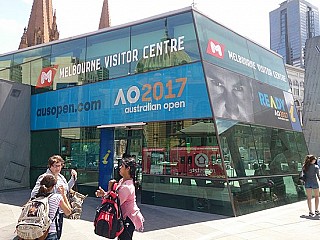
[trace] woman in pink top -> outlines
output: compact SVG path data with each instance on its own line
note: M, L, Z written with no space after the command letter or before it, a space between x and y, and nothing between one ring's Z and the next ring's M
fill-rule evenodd
M122 177L118 184L118 191L120 202L121 209L124 221L125 229L118 238L120 240L132 240L134 230L143 231L143 226L144 218L139 209L136 203L135 186L134 181L135 183L136 163L134 157L127 157L122 159L122 163L120 167L120 174ZM96 192L96 196L100 197L106 194L104 190L100 187ZM109 182L109 191L112 186L116 181L111 179Z

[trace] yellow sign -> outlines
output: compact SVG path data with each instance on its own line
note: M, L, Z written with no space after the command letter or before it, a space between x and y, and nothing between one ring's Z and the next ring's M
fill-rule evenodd
M108 150L106 154L103 158L103 159L102 163L105 164L109 163L108 162L107 160L110 154L111 150Z

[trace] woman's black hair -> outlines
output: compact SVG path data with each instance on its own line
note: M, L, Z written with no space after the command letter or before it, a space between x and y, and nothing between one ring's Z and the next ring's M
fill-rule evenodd
M40 187L37 194L36 193L36 197L44 196L48 196L52 190L52 188L56 185L57 181L54 175L50 174L46 174L42 179L40 182Z
M131 157L126 157L122 159L122 163L126 166L124 167L130 167L130 171L129 173L131 177L133 180L134 183L136 179L136 165L135 158L134 158L130 156Z

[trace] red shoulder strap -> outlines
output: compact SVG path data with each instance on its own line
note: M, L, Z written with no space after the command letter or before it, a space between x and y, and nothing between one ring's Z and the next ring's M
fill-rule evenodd
M118 185L116 182L112 185L112 189L111 190L116 192Z

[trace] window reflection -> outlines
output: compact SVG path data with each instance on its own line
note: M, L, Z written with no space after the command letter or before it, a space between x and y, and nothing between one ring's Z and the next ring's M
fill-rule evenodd
M13 59L13 55L14 54L0 57L0 77L1 79L10 80L10 68L12 64Z
M37 85L37 81L43 67L50 66L50 57L51 46L48 46L25 51L19 52L13 55L13 65L11 69L12 73L11 80L19 82L30 85L35 86Z
M263 175L296 174L303 161L303 156L307 153L306 149L301 147L304 145L304 141L302 133L299 133L281 129L276 129L269 127L256 126L242 123L235 123L231 124L222 119L218 119L217 122L220 137L221 147L223 154L225 163L227 167L227 171L228 177L243 177L255 175L255 171L258 169L263 169ZM219 127L219 125L224 125L224 128Z
M100 139L100 131L96 128L75 128L71 129L61 129L60 134L61 155L65 160L65 164L67 168L88 169L93 169L97 170L99 161Z
M98 174L100 142L100 130L96 128L92 127L93 128L88 127L84 128L62 129L60 131L60 149L61 155L65 160L65 169L77 169L78 173L78 179L77 181L80 188L85 187L97 187L98 183ZM66 174L69 174L69 171L66 171Z
M85 63L86 45L86 38L77 39L52 45L51 62L51 66L58 66L59 70L51 88L54 90L68 87L77 85L81 85L85 78L85 72L87 71L87 67ZM98 63L92 63L92 65L96 65Z
M246 181L242 180L236 181L230 181L230 185L231 193L233 197L236 215L241 215L257 211L263 210L267 208L278 206L294 202L305 199L305 194L303 185L299 182L297 178L290 176L281 176L277 177L264 177L259 179L253 178Z
M193 61L199 59L199 51L196 42L196 36L191 13L186 13L160 19L133 26L131 32L131 43L132 49L137 49L140 57L138 62L131 65L131 73L138 73L150 71L173 66L185 64ZM182 50L177 48L177 44L181 41Z
M21 51L11 55L3 56L0 59L0 78L7 79L35 86L32 93L38 93L105 80L158 69L185 64L199 60L200 56L195 31L193 20L192 13L188 12L126 27L112 30L106 32L102 31L97 33L75 39L63 41L36 48L31 50ZM41 86L38 83L40 76L42 80ZM49 82L43 86L44 80Z
M133 53L130 49L130 28L125 28L117 30L103 33L87 37L87 52L86 61L91 61L99 58L101 62L101 66L99 70L88 73L86 73L86 77L85 82L89 83L128 75L129 71L129 67L131 63L134 59Z
M148 123L144 132L145 136L145 144L143 150L143 172L146 174L170 175L179 176L197 177L220 178L225 178L225 173L222 162L217 140L215 133L213 121L211 120L184 120L186 121L181 121L158 123Z

